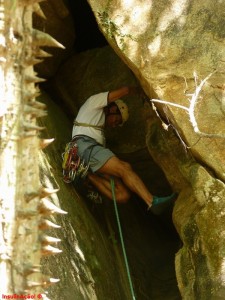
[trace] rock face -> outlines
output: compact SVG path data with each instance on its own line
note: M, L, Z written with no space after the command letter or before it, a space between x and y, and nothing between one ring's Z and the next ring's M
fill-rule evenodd
M224 294L224 232L225 212L224 201L225 159L224 142L225 130L224 107L224 63L225 51L224 44L225 32L224 19L225 1L216 1L213 6L211 1L188 1L184 0L169 2L164 0L158 1L103 1L89 0L90 4L102 31L112 47L135 74L149 98L157 99L165 103L154 103L164 124L169 130L165 131L159 122L153 117L148 120L147 144L152 155L163 169L174 189L181 193L174 209L173 218L184 244L183 248L178 253L176 259L176 266L178 283L184 299L222 299Z
M175 104L190 107L190 95L196 91L196 86L205 78L212 73L196 100L195 111L195 118L201 131L214 135L224 134L225 123L223 98L224 83L223 64L225 52L224 45L225 30L223 24L224 20L223 15L225 5L222 1L217 2L212 11L211 1L206 1L195 3L195 1L176 1L169 4L165 1L133 1L128 4L122 1L111 1L109 6L107 1L94 1L89 1L96 16L98 22L112 47L131 69L139 79L149 97L169 101ZM183 138L197 158L202 160L215 171L218 177L225 179L224 166L224 152L223 139L213 139L201 138L196 134L190 120L191 115L183 109L162 104L159 109L171 119ZM207 149L210 145L210 154Z
M73 185L68 185L63 182L62 178L61 165L62 161L61 157L65 144L70 140L71 130L71 124L67 117L53 101L49 98L47 94L42 94L40 100L47 105L49 112L48 118L42 119L41 123L47 127L47 135L56 138L56 141L40 155L39 159L41 172L41 180L44 185L50 188L61 188L57 195L53 197L52 202L70 213L66 216L50 218L50 221L61 225L61 229L53 228L49 231L51 235L62 240L60 247L63 253L50 258L48 257L42 261L44 271L60 278L60 282L56 285L48 289L48 296L52 299L64 300L73 297L79 300L92 299L110 299L111 296L116 299L129 299L129 289L127 285L126 275L120 267L121 262L118 255L116 258L114 251L119 251L118 247L113 245L112 241L108 238L107 234L94 219L92 212L94 203L90 203L90 212L84 200L80 197ZM102 221L104 224L104 219L105 209L101 205L100 210L102 214ZM118 277L118 269L120 269L120 276ZM117 285L113 285L116 280Z
M100 300L111 299L123 300L131 298L124 261L121 249L121 244L112 200L104 199L102 204L92 203L79 195L75 186L63 183L61 169L61 154L64 150L65 144L70 140L71 130L71 122L59 106L54 103L48 95L43 93L39 99L47 105L49 113L48 118L42 119L40 124L46 127L45 137L55 138L55 142L42 153L39 158L41 170L41 183L52 189L60 188L59 192L51 199L54 204L69 212L67 216L51 217L51 221L61 225L61 229L53 228L48 234L62 240L59 248L64 252L42 261L44 272L61 279L59 283L48 289L48 296L52 299L62 300L71 298L71 294L77 300L96 299ZM132 281L137 299L149 299L149 297L159 300L165 299L170 300L180 299L175 275L174 262L175 253L179 248L179 240L171 221L171 206L160 216L155 216L148 211L140 199L132 197L131 201L124 205L118 205L119 214ZM139 149L136 153L124 154L123 158L130 162L135 170L141 175L152 192L168 194L170 191L170 187L163 173L150 157L146 149Z

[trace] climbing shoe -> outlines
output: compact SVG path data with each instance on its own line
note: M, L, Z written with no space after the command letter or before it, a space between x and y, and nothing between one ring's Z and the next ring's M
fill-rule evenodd
M174 193L168 196L161 197L155 196L153 196L153 200L152 205L153 206L159 205L174 199L177 195L177 193Z
M177 193L172 193L171 195L162 197L157 196L153 196L153 201L151 206L150 209L154 214L158 215L162 213L165 209L169 207L169 206L172 202L172 201L176 199L178 195Z

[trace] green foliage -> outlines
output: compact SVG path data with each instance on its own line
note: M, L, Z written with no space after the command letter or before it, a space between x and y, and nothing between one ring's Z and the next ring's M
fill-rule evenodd
M133 39L133 37L129 34L123 34L116 23L111 20L109 16L108 12L104 11L102 12L98 12L98 17L101 25L104 29L107 36L107 37L115 43L118 44L115 37L116 36L118 36L122 52L123 51L125 50L125 38L127 37Z

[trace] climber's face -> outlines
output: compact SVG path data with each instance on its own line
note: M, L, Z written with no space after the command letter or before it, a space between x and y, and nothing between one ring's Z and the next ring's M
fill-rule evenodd
M105 123L106 127L113 128L117 127L118 126L122 123L122 117L120 113L118 111L117 106L111 106L108 111L106 115L106 118Z
M121 115L117 113L118 114L111 114L107 115L105 124L106 124L107 127L114 128L118 126L122 123L122 119Z

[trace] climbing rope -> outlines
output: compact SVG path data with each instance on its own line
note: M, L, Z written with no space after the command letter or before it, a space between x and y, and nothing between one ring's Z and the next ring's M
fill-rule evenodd
M125 248L123 236L120 221L119 216L116 199L115 194L115 183L113 178L110 179L112 194L114 205L115 211L118 227L121 242L123 254L124 257L127 274L130 287L132 298L134 300L136 299L135 296L132 282L131 277L128 261Z

